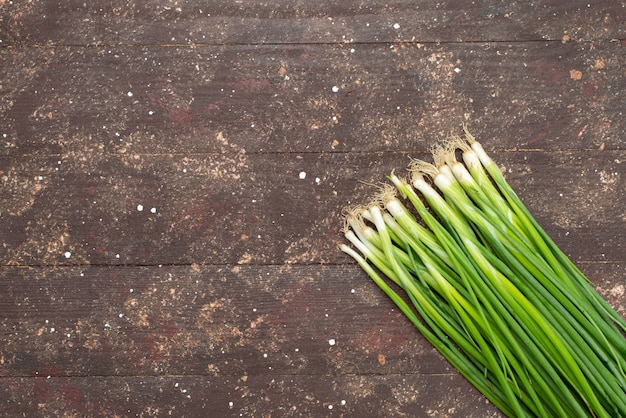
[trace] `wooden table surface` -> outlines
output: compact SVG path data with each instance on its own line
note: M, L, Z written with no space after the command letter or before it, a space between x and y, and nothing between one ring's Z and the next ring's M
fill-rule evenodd
M342 208L350 203L366 202L377 182L393 169L403 170L410 156L426 158L430 146L466 124L506 171L507 178L541 224L619 312L625 313L626 260L625 3L616 0L519 2L438 0L200 1L0 0L0 415L38 417L320 417L499 417L499 412L449 366L350 259L339 251Z

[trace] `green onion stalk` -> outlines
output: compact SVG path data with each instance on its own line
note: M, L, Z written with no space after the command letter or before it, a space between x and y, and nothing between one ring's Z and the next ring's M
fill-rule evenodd
M388 177L391 183L384 186L369 205L351 208L346 212L344 234L352 246L341 244L340 249L351 256L428 341L466 378L508 417L626 417L626 321L596 292L591 283L542 229L506 181L499 168L466 128L463 137L454 137L433 150L434 164L419 160L411 161L409 178L403 179L392 173Z

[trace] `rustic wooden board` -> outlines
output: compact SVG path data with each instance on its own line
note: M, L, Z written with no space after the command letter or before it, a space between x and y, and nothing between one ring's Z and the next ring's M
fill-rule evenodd
M366 417L385 418L389 417L442 416L472 418L499 417L500 413L482 399L468 383L457 376L445 374L430 376L426 380L423 375L377 375L327 376L317 375L202 377L197 376L106 378L101 377L79 378L8 378L0 381L0 395L7 400L0 408L0 412L15 416L48 416L59 413L72 414L79 416L160 416L271 417Z
M58 376L116 376L203 375L208 376L303 375L402 374L406 373L448 374L452 370L355 266L194 266L175 267L105 267L4 269L1 281L3 313L10 316L2 321L2 375L29 376L52 374ZM381 364L378 355L385 355L386 361Z
M0 4L1 39L5 45L72 45L76 46L110 44L260 44L410 42L445 42L561 40L565 37L584 40L624 38L624 10L621 3L609 0L589 1L577 0L566 2L551 0L528 2L493 2L482 0L469 2L456 0L424 0L417 2L409 0L379 1L335 1L247 2L228 0L206 2L195 0L174 3L152 0L126 1L39 0L24 2L3 0Z
M3 265L111 265L232 264L335 263L348 261L335 247L341 241L342 209L349 204L367 204L377 189L369 184L384 181L384 176L394 170L402 173L409 160L408 153L262 153L248 154L243 151L222 154L126 155L105 155L91 149L89 145L77 141L68 156L42 157L27 156L0 159L2 198L0 202L0 231L6 238L0 250ZM545 228L575 261L625 261L626 202L622 197L626 175L626 152L606 151L544 152L494 152L492 157L505 168L511 184ZM410 153L414 157L430 158L427 154Z
M258 416L261 412L283 416L315 416L335 413L341 416L486 416L495 412L419 335L366 276L353 265L319 266L193 266L173 267L101 267L5 268L0 271L0 371L4 377L0 382L4 410L49 415L61 411L100 416L162 410L194 415L204 411L233 416ZM626 263L586 263L581 266L600 291L621 313L626 312L623 278ZM365 412L379 404L372 415Z
M150 267L108 267L4 268L0 271L0 328L0 368L3 376L129 376L194 375L209 376L272 375L449 374L452 369L355 265L214 266L206 265ZM604 297L620 312L626 312L623 278L626 262L614 263L582 263L581 267Z
M489 149L625 149L623 107L625 86L623 76L624 54L619 42L600 41L592 43L573 42L414 44L219 46L184 48L145 46L98 48L12 48L0 50L0 68L5 75L1 87L4 99L0 107L0 155L71 154L89 149L93 153L200 153L245 151L249 153L322 152L354 152L428 149L434 140L443 138L466 122ZM218 134L227 139L228 145L215 139Z

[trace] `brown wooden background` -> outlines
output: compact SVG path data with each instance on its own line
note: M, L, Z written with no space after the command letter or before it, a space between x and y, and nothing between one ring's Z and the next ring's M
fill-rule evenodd
M594 1L326 0L312 1L0 0L0 416L353 417L485 417L499 414L426 343L350 259L339 252L342 207L351 202L365 202L373 189L361 182L380 182L391 169L402 170L411 156L420 157L435 142L466 123L506 171L509 181L548 231L620 312L625 313L626 234L625 7L624 1Z

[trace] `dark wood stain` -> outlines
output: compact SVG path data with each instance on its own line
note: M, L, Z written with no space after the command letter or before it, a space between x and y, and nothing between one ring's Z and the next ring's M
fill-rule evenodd
M616 309L625 315L626 155L624 81L624 9L615 1L464 2L440 1L201 2L0 0L0 397L0 416L213 416L476 417L499 416L499 412L451 368L336 245L341 241L341 209L349 203L366 202L376 183L392 170L403 171L409 156L425 158L430 145L466 123L507 173L507 178L543 226Z

